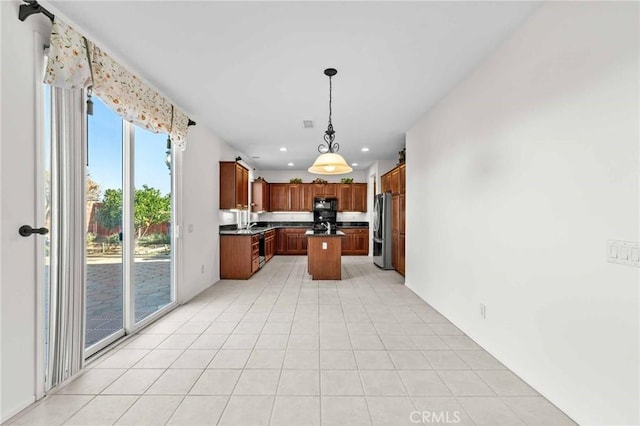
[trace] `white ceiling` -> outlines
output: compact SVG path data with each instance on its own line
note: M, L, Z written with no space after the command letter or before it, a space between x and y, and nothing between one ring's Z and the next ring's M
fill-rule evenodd
M535 7L535 3L511 2L248 2L50 1L51 5L114 55L179 105L201 126L206 126L231 145L248 156L259 170L287 169L287 162L294 162L294 169L306 169L314 160L327 123L328 111L328 79L322 72L327 67L337 68L338 74L333 79L333 121L342 156L362 169L378 159L397 159L397 153L404 145L404 134L425 112L467 75L517 27ZM306 119L314 120L314 129L304 129L301 122ZM369 153L361 153L361 147L370 147ZM285 153L278 151L283 146L289 150Z

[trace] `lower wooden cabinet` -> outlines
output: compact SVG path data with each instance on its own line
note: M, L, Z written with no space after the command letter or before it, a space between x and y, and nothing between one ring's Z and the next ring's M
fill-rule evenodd
M276 230L270 230L265 233L264 246L265 246L264 253L265 257L265 261L269 261L273 257L276 252Z
M276 254L283 255L307 255L307 239L304 235L307 229L308 228L280 228L277 230L276 243Z
M368 228L340 228L340 230L346 234L342 241L342 255L368 255L369 249L369 232Z
M247 279L259 269L259 239L258 235L220 235L220 277L224 279Z

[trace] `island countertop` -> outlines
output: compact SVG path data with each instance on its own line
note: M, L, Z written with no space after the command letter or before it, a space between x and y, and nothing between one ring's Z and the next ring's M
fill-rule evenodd
M338 237L345 236L346 234L340 230L324 231L310 229L306 231L304 235L308 237Z

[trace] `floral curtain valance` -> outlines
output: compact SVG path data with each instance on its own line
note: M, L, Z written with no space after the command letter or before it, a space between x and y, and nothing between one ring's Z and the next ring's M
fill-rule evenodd
M189 118L169 101L143 82L108 55L105 51L68 25L56 17L52 26L48 59L44 83L67 89L88 88L106 104L124 119L155 133L168 133L173 143L182 149L185 147Z

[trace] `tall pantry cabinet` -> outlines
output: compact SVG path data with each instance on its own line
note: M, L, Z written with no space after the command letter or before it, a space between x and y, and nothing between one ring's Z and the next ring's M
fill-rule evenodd
M392 192L392 265L400 274L405 275L405 217L406 205L405 201L406 197L405 190L406 176L405 178L406 164L403 163L381 176L381 188L382 192Z

